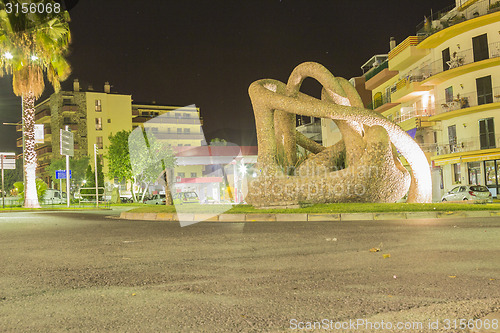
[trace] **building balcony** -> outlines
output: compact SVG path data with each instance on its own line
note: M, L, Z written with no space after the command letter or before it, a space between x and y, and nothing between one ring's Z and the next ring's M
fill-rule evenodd
M488 44L489 54L489 58L477 61L475 61L474 56L473 49L470 49L458 52L451 57L450 61L444 64L442 59L437 60L424 66L417 71L425 78L421 84L433 86L444 82L455 77L475 71L500 65L500 42L496 42Z
M389 80L394 77L400 72L396 71L391 71L387 68L385 68L372 77L371 76L370 80L365 82L365 88L368 90L373 90Z
M50 146L45 145L41 147L36 149L35 152L36 150L37 155L39 158L46 154L52 153L52 147Z
M500 108L500 87L496 87L492 89L492 94L484 95L478 97L476 92L458 94L452 101L441 100L436 102L436 113L432 118L433 121L449 119L455 117L473 113L485 111L493 109Z
M449 163L471 162L473 161L493 159L488 154L497 154L500 150L500 135L496 135L492 141L487 145L483 142L482 144L479 137L464 138L462 139L458 138L456 141L451 143L447 142L443 143L427 144L425 148L433 153L432 161L433 159L437 165L441 165Z
M398 124L403 130L407 131L414 128L420 128L431 127L436 123L429 121L429 117L434 114L434 107L435 106L431 105L427 108L418 109L409 107L402 108L402 112L398 116L394 118L394 122Z
M156 139L161 140L166 140L170 139L175 140L203 140L205 136L201 133L153 133Z
M417 35L425 39L418 45L418 48L428 49L437 47L446 41L463 33L500 21L500 8L494 8L495 1L489 0L469 0L464 2L458 9L453 5L435 13L425 22L421 22L417 27Z
M41 111L36 113L35 116L35 122L42 123L50 121L50 118L51 114L50 109L46 108Z
M79 124L72 123L70 124L63 124L63 129L64 129L66 125L67 125L70 130L74 132L77 131L78 131L79 126L77 125Z
M391 101L397 103L406 102L416 98L422 95L426 92L431 90L433 87L421 85L421 81L423 80L423 76L419 75L411 75L402 79L396 83L392 90L391 97Z
M201 117L199 118L186 118L164 117L166 116L153 118L145 116L144 116L133 117L132 122L134 124L140 124L148 121L152 121L149 123L158 124L184 124L189 125L187 124L196 125L202 125L202 121Z
M73 113L78 111L78 106L76 105L63 105L62 108L62 112L65 113Z
M416 36L410 36L390 51L388 56L389 62L389 70L394 71L399 71L403 70L407 68L412 64L426 56L430 51L426 49L421 49L417 48L417 46L423 38Z
M400 104L401 103L393 103L391 100L390 96L388 96L382 95L383 96L378 95L380 96L374 96L373 101L373 102L366 107L378 113L382 113Z

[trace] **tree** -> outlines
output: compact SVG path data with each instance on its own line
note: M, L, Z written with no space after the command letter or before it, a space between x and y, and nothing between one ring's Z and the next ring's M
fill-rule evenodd
M60 89L60 82L67 78L70 72L70 67L64 57L70 42L69 15L66 11L62 11L60 5L50 0L44 0L45 8L52 7L51 11L38 12L29 10L25 15L22 11L16 12L13 8L40 3L29 0L11 0L7 2L0 1L0 48L4 53L0 58L0 75L13 73L13 91L17 96L21 96L23 111L22 117L24 125L23 132L25 144L23 155L25 167L24 171L26 182L26 194L24 202L24 206L28 208L39 208L35 182L37 162L35 147L34 127L35 123L35 101L44 92L44 72L57 93Z
M85 187L94 188L94 189L81 190L82 195L83 194L94 194L95 197L95 172L90 164L88 164L85 174ZM98 155L97 160L97 169L98 187L104 187L104 174L102 170L102 162Z
M83 156L76 159L70 158L71 181L74 185L79 186L86 177L86 170L89 163L89 156ZM65 158L59 158L57 159L53 159L48 167L48 170L53 181L55 181L55 174L56 170L66 170L66 162Z
M167 169L175 167L175 156L171 149L163 142L156 139L153 134L148 131L143 132L142 128L139 127L132 131L122 131L110 136L110 144L107 157L109 161L109 174L110 178L114 178L130 180L135 184L140 183L145 184L145 189L142 194L142 200L149 185L158 180L163 176L166 183L166 197L167 204L172 204L169 188L168 187L169 179ZM132 191L134 201L138 200Z
M131 132L132 131L122 130L113 135L114 134L109 135L110 146L108 148L108 154L104 157L108 159L108 177L112 179L116 178L120 181L124 179L128 181L129 180L133 180L132 170L130 162L130 158L128 144L128 138ZM135 194L132 187L132 197L135 202L136 200Z
M43 197L45 193L48 188L48 186L42 179L38 178L35 180L37 196L43 199ZM19 196L23 199L24 199L24 183L22 182L17 182L13 184L17 191Z
M214 138L210 141L210 145L213 146L227 146L227 141L224 139L218 138Z

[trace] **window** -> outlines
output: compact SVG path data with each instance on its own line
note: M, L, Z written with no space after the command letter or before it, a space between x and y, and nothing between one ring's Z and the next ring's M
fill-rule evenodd
M476 79L477 96L478 100L478 105L486 104L488 103L492 103L493 101L492 86L491 76L485 76L487 77L483 77Z
M183 118L190 118L190 114L188 113L184 113L183 116Z
M167 128L167 133L171 133L171 128Z
M188 128L184 128L184 133L186 134L190 133L190 129Z
M101 104L101 100L95 100L95 110L96 112L100 112L102 111Z
M98 130L102 130L102 118L95 118L95 129Z
M177 128L177 133L180 134L182 133L182 128Z
M489 58L489 52L488 47L487 34L482 34L484 35L477 36L473 38L472 37L473 47L474 62L480 61Z
M494 128L494 118L486 118L488 119L483 119L479 121L480 149L487 149L496 148Z
M175 113L175 118L180 118L181 116L181 114L179 113Z
M111 119L108 119L107 122L110 123L111 123Z
M183 146L191 146L191 144L186 144Z
M447 103L449 103L453 101L453 87L451 86L445 89L446 104Z
M177 172L177 177L184 178L185 177L185 173L183 172L179 172L178 174Z
M191 172L191 178L196 178L197 177L197 173L195 172Z
M97 148L99 149L103 149L103 137L101 136L97 136L96 139Z
M460 164L454 164L452 165L453 169L453 179L455 183L459 183L461 179L461 175ZM458 186L456 189L458 190Z
M71 117L64 117L63 122L64 120L64 124L71 124Z
M450 152L452 153L455 151L457 143L456 129L456 125L453 125L448 127L448 136L449 140Z
M375 109L382 105L383 105L383 99L382 94L383 93L379 92L375 94L373 98L373 109Z
M443 72L449 69L450 69L450 52L449 48L447 48L442 51Z

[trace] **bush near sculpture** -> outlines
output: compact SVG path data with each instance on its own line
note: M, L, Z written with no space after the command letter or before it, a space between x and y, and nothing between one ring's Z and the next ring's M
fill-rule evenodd
M257 177L250 182L246 201L256 207L283 206L295 205L300 202L319 203L352 202L394 202L400 199L408 192L408 202L431 202L431 181L429 165L424 154L416 142L398 126L379 114L364 108L360 97L352 85L345 79L335 77L320 64L309 62L297 66L291 74L287 84L272 79L258 80L250 85L249 92L255 115L259 151L256 169ZM334 120L344 139L330 147L322 147L295 130L295 115L312 116ZM303 80L308 77L316 79L323 87L321 100L299 92ZM297 166L297 145L312 152ZM411 168L411 174L401 163L397 154L397 150L406 158ZM339 170L337 164L343 157L346 168ZM378 170L375 176L362 170ZM291 175L289 169L294 171Z

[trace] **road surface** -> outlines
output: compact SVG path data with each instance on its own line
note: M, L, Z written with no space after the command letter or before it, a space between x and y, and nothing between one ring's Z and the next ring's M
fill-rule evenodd
M475 320L500 308L500 218L347 222L201 223L181 228L178 223L117 220L105 216L118 214L108 211L70 212L0 213L0 332L116 331L145 332L294 332L309 327L308 332L381 332L372 325L393 325L390 332L467 332L454 328L460 319ZM408 328L395 329L398 323L406 323ZM359 325L352 329L355 319Z

